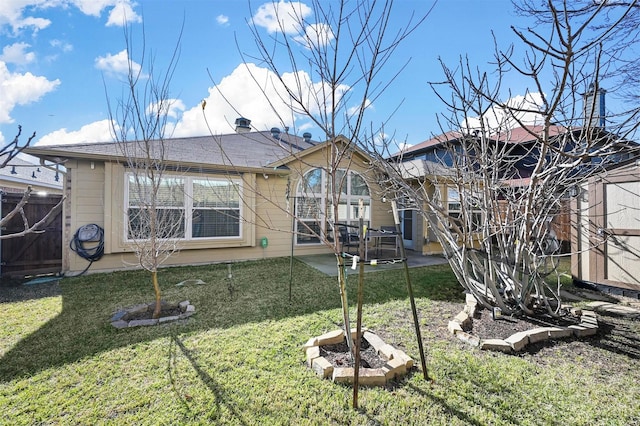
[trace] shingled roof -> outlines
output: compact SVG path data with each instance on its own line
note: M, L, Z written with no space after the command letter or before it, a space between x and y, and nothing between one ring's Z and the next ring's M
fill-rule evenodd
M29 185L35 188L49 188L62 190L62 180L57 172L21 158L15 157L4 168L0 168L0 186L7 190L14 188L18 189Z
M307 139L286 133L280 133L275 138L271 131L251 132L169 139L151 141L152 152L160 152L160 148L164 147L164 158L167 163L185 165L197 165L201 167L228 167L253 169L269 168L271 164L289 156L297 154L318 144ZM89 159L109 161L122 161L126 159L125 152L136 153L135 142L127 142L123 144L110 142L67 144L28 147L24 152L59 164L66 159ZM136 157L134 153L129 156Z

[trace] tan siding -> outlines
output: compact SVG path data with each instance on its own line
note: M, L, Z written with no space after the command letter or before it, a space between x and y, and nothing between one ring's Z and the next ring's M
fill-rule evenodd
M371 197L371 227L377 228L381 226L386 226L393 225L393 218L391 212L391 205L388 203L382 203L381 198L382 190L372 178L369 172L368 162L356 153L351 160L347 159L343 160L339 167L352 170L359 173L365 177L369 186ZM291 177L291 188L292 194L295 194L296 189L301 178L308 171L317 167L327 167L327 151L318 151L309 156L305 156L303 160L289 165L292 172Z
M169 266L185 264L202 264L287 256L291 255L292 229L292 218L287 212L287 183L290 179L291 196L295 195L295 188L302 174L312 168L326 165L326 152L318 151L300 161L290 164L291 175L278 175L278 170L266 177L262 174L244 174L243 220L243 239L186 242L184 247L163 264ZM70 227L73 233L80 226L87 223L97 223L105 228L105 254L102 259L92 265L90 272L117 270L137 266L137 260L131 252L132 246L124 241L125 232L124 183L125 167L116 163L103 164L96 162L92 170L90 161L82 162L70 162L70 172L73 188L73 197ZM389 203L383 204L380 199L380 189L374 182L369 182L372 198L371 225L376 227L394 224ZM325 253L331 252L325 245L294 246L294 255ZM86 267L87 261L72 253L69 265L69 271L81 271ZM352 163L346 162L342 165L366 175L367 169L364 159L357 157ZM263 237L268 238L268 246L262 249L260 242Z
M70 219L71 217L68 239L72 238L79 227L87 224L94 223L104 227L104 164L99 162L81 161L67 163L68 171L71 181L71 207ZM74 253L70 253L69 260L69 271L81 271L87 266L87 261Z
M256 214L256 245L262 250L260 243L262 237L267 237L268 241L268 246L264 253L267 257L274 256L285 256L290 255L291 250L292 226L291 217L287 212L287 202L286 197L288 177L271 175L266 179L262 176L257 176L257 191L259 195L256 198L257 209ZM290 203L290 208L293 209L293 203Z

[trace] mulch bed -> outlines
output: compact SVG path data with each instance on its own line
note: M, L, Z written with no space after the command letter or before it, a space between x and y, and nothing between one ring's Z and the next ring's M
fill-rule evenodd
M320 346L320 356L323 357L335 367L354 367L347 344L345 342L337 344ZM379 368L385 365L386 361L379 356L373 347L369 344L367 340L363 338L361 341L360 354L361 361L360 366L364 368Z
M172 306L162 305L161 310L159 317L163 317L178 316L183 313L179 306ZM126 320L128 321L135 320L152 319L153 311L153 306L144 312L140 312L126 315Z
M488 339L492 338L499 339L505 339L516 333L533 329L539 327L552 327L556 326L563 327L579 324L580 320L576 316L569 315L559 318L554 318L550 316L539 318L504 316L494 319L491 312L487 310L481 310L472 320L472 327L468 332L483 339Z

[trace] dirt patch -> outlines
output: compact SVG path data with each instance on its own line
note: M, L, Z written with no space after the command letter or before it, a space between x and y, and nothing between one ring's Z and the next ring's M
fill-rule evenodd
M571 315L559 318L554 318L550 316L538 318L508 316L504 316L494 319L492 313L487 310L480 310L472 320L472 324L470 329L466 331L482 339L505 339L516 333L529 330L540 327L567 327L571 325L576 325L580 323L579 318Z
M346 342L336 344L319 346L320 356L323 357L335 367L353 367L354 363L349 353L349 349ZM361 341L360 353L361 363L361 367L366 368L379 368L384 366L386 361L379 356L375 349L371 346L367 340L363 338Z
M178 316L183 313L182 309L176 305L163 305L160 313L159 317L165 317ZM128 314L125 318L130 321L135 320L152 319L154 306L150 305L149 309L143 312L137 312Z
M153 318L153 312L155 307L155 303L143 304L133 306L116 311L111 318L111 325L119 329L143 326L151 326L163 323L186 319L195 313L195 307L187 301L174 304L162 301L161 312L159 318Z

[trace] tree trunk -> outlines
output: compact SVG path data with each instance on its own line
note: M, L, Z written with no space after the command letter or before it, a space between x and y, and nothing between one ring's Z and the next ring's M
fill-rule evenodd
M153 285L155 293L155 307L153 313L152 318L156 319L160 317L161 311L161 292L157 276L157 271L152 271L152 277Z
M338 264L338 282L339 286L343 318L343 327L345 335L345 339L352 359L353 359L354 351L353 340L351 339L350 324L348 301L346 285L346 273L344 269L344 258L340 255L336 253L336 257Z

